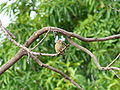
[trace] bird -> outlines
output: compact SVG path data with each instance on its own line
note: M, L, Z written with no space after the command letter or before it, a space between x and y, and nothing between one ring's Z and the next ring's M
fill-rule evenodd
M55 45L55 49L56 53L60 53L60 54L64 55L64 54L63 50L62 52L60 51L64 48L63 43L63 41L61 40L57 40L56 44Z

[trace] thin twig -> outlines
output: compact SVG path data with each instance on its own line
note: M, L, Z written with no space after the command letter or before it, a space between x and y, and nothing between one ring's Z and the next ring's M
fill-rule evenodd
M40 42L38 42L36 46L31 49L31 50L35 49L38 45L42 43L43 41L47 36L50 30L49 29L43 38L42 38Z
M120 78L115 71L111 70L110 71L114 73L115 77L116 76L119 80Z
M110 8L118 12L120 12L120 10L117 9L112 7L113 6L109 5Z
M33 52L29 50L27 50L28 52L34 55L40 56L38 55L43 56L58 56L58 55L62 53L60 52L62 52L70 45L68 45L63 48L62 49L59 53L51 54L43 53Z
M8 35L12 37L14 40L16 38L12 33L3 26L2 27L2 23L0 19L0 26L3 30L4 28L4 33L6 31Z
M114 63L115 63L115 62L120 56L120 54L118 54L116 58L108 65L106 66L109 67Z

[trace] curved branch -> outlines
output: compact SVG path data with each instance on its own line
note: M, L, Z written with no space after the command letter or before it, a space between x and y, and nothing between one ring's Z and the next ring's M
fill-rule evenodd
M14 40L10 38L10 34L8 37L9 40L13 42L13 43L21 48L15 56L5 64L1 67L0 68L0 75L8 69L15 63L25 54L24 52L25 50L27 54L28 53L35 55L35 53L41 55L41 53L34 52L30 51L27 47L29 47L39 36L48 31L57 32L58 32L70 38L70 37L74 37L80 40L87 42L102 41L113 39L118 38L120 38L120 34L107 37L103 38L85 38L71 32L66 31L62 29L54 27L45 27L37 31L25 42L24 46L18 43ZM119 68L115 67L101 67L97 59L90 51L83 47L78 45L79 44L77 44L73 42L71 44L80 49L84 51L88 54L93 58L95 63L98 68L98 69L103 70L110 70L114 69L116 70L120 70ZM41 64L41 66L48 68L56 72L57 72L57 70L58 69L53 69L55 68L49 66L45 64ZM59 70L58 73L62 73L61 74L62 75L72 82L75 82L65 76L64 73L59 72ZM72 83L75 85L80 88L79 85L75 84L77 83ZM9 33L5 30L4 30L7 35ZM58 54L52 54L54 56ZM1 27L4 29L6 28ZM49 54L50 56L52 55L50 54ZM45 55L44 53L43 55Z
M78 39L86 42L90 42L101 41L112 40L110 39L120 38L120 34L110 36L103 38L88 38L82 37L77 34L75 34L71 32L69 32L65 30L55 27L45 27L35 32L29 39L25 44L26 47L30 47L28 46L30 45L34 42L32 41L36 41L34 40L36 39L42 34L48 31L58 32L68 37L74 37Z
M14 64L24 55L25 55L26 52L34 55L48 56L56 56L60 54L61 53L53 54L49 54L41 53L33 52L26 47L20 44L10 37L8 32L7 32L5 28L2 28L2 29L6 35L9 40L17 46L21 48L15 56L10 60L6 63L0 67L0 75L8 69ZM64 51L67 47L64 47L63 50Z
M34 33L26 42L25 41L24 47L25 45L24 50L27 50L29 52L31 51L27 48L25 47L29 47L39 36L48 31L52 31L61 33L62 34L67 36L68 37L74 37L80 40L88 42L97 41L103 41L112 39L117 38L119 38L120 36L120 34L107 37L103 38L85 38L71 32L66 31L62 29L54 27L45 27L35 32ZM10 69L10 65L11 67L15 62L19 60L21 58L17 58L17 59L13 57L10 61L7 62L5 66L4 64L1 68L0 66L0 71L1 73L5 72L9 67ZM96 64L99 69L101 69L100 66L98 62L97 63L97 58L95 57L89 52L89 55L94 58ZM22 48L24 48L22 46L24 45L20 45L16 43L16 42L11 39L8 40L15 42L14 43L14 44ZM46 54L49 56L55 56L58 54ZM23 57L21 56L24 54L18 53L18 55L17 54L14 56L18 56L19 54L19 56ZM41 55L41 53L33 52L33 54ZM119 70L119 68L116 68L112 67L111 69L115 69ZM108 68L103 68L102 69L103 70L108 70ZM4 30L5 32L6 33L7 33L6 30ZM43 53L43 55L47 55L45 54ZM19 52L22 52L20 51L22 50L18 51ZM8 64L9 62L9 65L6 65ZM2 28L4 29L6 28ZM109 68L110 70L110 66ZM1 25L2 27L2 24ZM9 39L9 36L8 37ZM6 66L8 67L5 67Z
M48 30L44 37L37 43L37 45L32 48L31 49L31 50L35 49L38 45L42 43L43 41L47 36L49 32L49 30Z
M71 44L76 47L85 52L93 58L95 63L99 70L100 69L101 70L102 69L95 55L93 54L91 53L93 52L91 52L87 49L77 44L70 39L68 37L67 39L70 43Z
M55 68L46 64L42 63L39 59L34 56L35 55L30 54L30 57L42 67L44 67L56 72L60 74L65 78L68 80L81 90L82 90L84 89L73 80L68 76L62 72Z
M93 59L96 65L99 70L119 70L120 72L120 68L114 67L101 67L95 55L93 54L87 49L77 44L70 39L68 38L66 39L74 46L85 52L90 55Z
M43 63L33 55L37 53L35 52L33 52L29 50L29 49L24 46L20 44L14 40L9 36L8 37L8 32L4 29L6 28L2 28L2 29L5 33L8 39L12 42L17 46L21 48L21 50L14 56L16 57L14 57L1 67L0 68L0 75L4 72L9 68L16 62L24 55L27 53L31 56L32 59L33 57L33 61L34 60L41 66L47 68L56 72L60 74L71 82L77 87L82 90L84 89L80 87L74 80L70 79L67 75L60 71L48 65ZM62 51L66 49L67 47L67 46L63 48ZM52 55L57 55L61 53L56 53L58 54L49 54ZM43 55L45 54L39 53L37 54Z
M109 64L106 66L109 67L114 63L116 62L116 61L120 56L120 54L118 54L116 58Z

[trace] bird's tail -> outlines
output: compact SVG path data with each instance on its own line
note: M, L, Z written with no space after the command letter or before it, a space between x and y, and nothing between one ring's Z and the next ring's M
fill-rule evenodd
M65 55L62 55L62 59L65 59Z
M65 56L63 51L62 53L61 51L62 59L65 59Z

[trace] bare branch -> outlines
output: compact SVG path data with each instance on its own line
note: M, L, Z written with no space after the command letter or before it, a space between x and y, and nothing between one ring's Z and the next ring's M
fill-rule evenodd
M48 31L49 30L53 32L58 32L68 37L74 37L78 39L86 42L90 42L101 41L112 40L110 39L120 38L120 34L110 36L103 38L85 38L71 32L69 32L65 30L55 27L45 27L35 32L29 39L25 44L26 47L30 47L28 46L31 45L35 39L36 39L42 34Z
M116 76L119 80L120 78L115 71L111 70L110 71L114 73L115 77Z
M118 56L106 67L110 67L114 62L115 64L115 62L120 56L120 54L118 54Z
M100 69L101 70L102 69L95 55L94 55L87 49L77 44L70 39L68 37L67 39L70 43L71 44L76 47L90 55L94 60L95 63L99 70Z
M12 42L17 46L21 48L29 53L33 54L34 55L47 56L57 56L61 53L53 54L49 54L43 53L33 52L24 46L20 44L13 39L9 37L7 32L6 32L4 28L1 29L5 32L5 33L8 39ZM67 47L68 46L64 47L61 51L61 52L65 50Z
M48 69L52 70L62 75L64 77L69 80L71 83L73 83L76 87L80 88L82 90L84 89L80 87L74 80L71 79L65 74L64 73L50 66L41 62L41 61L31 54L35 54L35 52L30 51L29 49L18 43L14 40L8 36L7 36L10 41L13 42L16 45L24 50L28 53L28 58L30 54L31 58L33 58L33 60L35 60L40 66L48 68ZM14 63L11 64L12 61L11 61L12 59L10 60L9 63L8 62L5 64L0 68L0 74L1 74L10 67L10 65L13 65L15 63L15 60ZM8 34L4 29L1 29L4 30L5 33L6 35ZM4 67L7 66L7 64L9 64L9 67L7 68ZM61 51L65 50L67 48L65 47ZM53 54L53 55L57 55L60 54L61 52L57 54ZM39 53L40 55L42 55L42 53ZM45 54L43 54L44 56ZM16 59L19 60L19 59ZM21 54L22 55L22 54ZM18 57L19 58L19 57Z
M75 43L70 39L69 38L72 37L74 37L80 40L87 42L102 41L110 40L111 39L120 38L120 34L110 36L103 38L85 38L71 32L66 31L62 29L54 27L45 27L40 30L36 31L25 43L26 44L22 45L18 43L14 40L12 38L11 39L9 34L6 30L6 28L1 27L3 31L4 31L7 36L7 38L17 46L21 48L15 56L5 64L1 67L0 68L0 75L8 69L15 63L24 55L27 53L28 53L33 56L35 55L52 56L56 56L60 54L61 53L53 54L49 54L41 53L33 52L26 47L28 47L41 35L46 32L50 31L54 32L58 32L68 37L69 37L68 39L69 42L73 45L81 50L82 50L88 54L92 57L95 63L98 68L98 69L103 70L119 70L120 72L120 68L114 67L101 67L95 55L94 55L87 49ZM44 64L40 61L38 60L35 62L39 63L40 66L48 68L54 71L59 73L69 80L70 81L75 85L80 88L82 89L82 88L78 86L80 85L76 85L78 84L72 80L65 75L63 74L65 73L61 72L58 70L52 67L47 65L48 64ZM43 41L45 38L46 36L47 38L47 33L46 35L39 43ZM115 59L114 63L116 61ZM2 26L1 23L0 25ZM63 50L65 50L64 48ZM35 58L34 60L36 60ZM36 46L37 48L37 45Z
M60 52L62 52L70 45L67 45L63 48L62 49L59 53L54 54L50 54L44 53L33 52L29 50L27 50L28 52L34 55L40 56L38 55L43 56L58 56L58 55L62 53Z
M62 72L55 68L46 64L42 63L39 59L34 56L35 55L30 54L31 58L36 62L42 67L44 67L56 72L60 74L65 78L68 80L81 90L82 90L84 89L73 80L68 76Z
M48 54L33 52L31 51L27 48L25 47L29 47L33 42L34 40L35 42L35 38L36 39L42 34L48 31L48 30L56 32L58 32L62 33L62 34L67 36L70 37L75 37L79 39L80 40L87 41L91 42L89 41L101 41L108 40L116 38L119 38L120 36L120 34L111 36L104 38L97 38L99 39L95 38L85 38L73 33L65 31L65 30L54 27L44 27L46 28L42 28L42 29L35 32L28 40L29 41L25 41L27 42L23 45L25 46L21 45L14 40L9 37L8 38L9 40L13 42L13 43L21 48L22 48L28 52L33 54L36 55L52 56L57 56L57 54ZM89 54L92 58L93 56L93 60L94 59L96 64L99 69L106 70L115 69L119 70L119 68L113 67L108 67L110 68L106 67L108 68L104 67L104 69L102 66L102 69L97 61L97 59L93 54L92 55L90 51ZM8 34L6 31L4 32L7 34Z
M4 27L2 25L2 29L3 27L9 35L14 39L16 38L11 32Z
M20 51L19 50L17 54L16 52L16 55L8 61L6 62L8 63L6 63L0 67L0 75L1 75L8 69L13 65L21 58L23 57L24 53L22 49Z
M120 10L117 9L112 7L113 6L109 5L110 8L118 12L120 12Z
M116 70L120 71L120 68L114 67L102 67L101 71L102 70Z
M39 43L37 43L37 45L31 49L31 50L35 49L38 45L42 43L43 41L47 36L49 32L49 30L48 30L44 37L43 37Z
M95 55L93 54L87 49L77 44L70 39L68 38L66 39L74 46L85 52L90 55L93 59L96 65L99 70L119 70L120 72L120 68L114 67L101 67Z
M5 30L3 31L8 33L7 34L13 38L14 40L16 38L12 33L3 26L2 27L2 23L0 19L0 27Z

